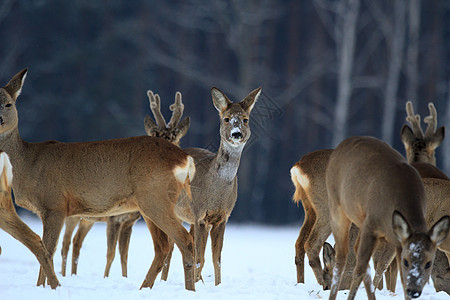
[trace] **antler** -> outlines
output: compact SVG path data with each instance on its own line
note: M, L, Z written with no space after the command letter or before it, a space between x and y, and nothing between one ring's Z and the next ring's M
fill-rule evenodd
M430 115L424 118L424 122L428 124L428 126L425 133L425 137L429 137L433 135L435 133L437 126L437 114L436 109L433 103L430 102L428 105L430 113Z
M151 110L154 116L158 126L162 129L166 128L166 122L160 110L160 98L158 94L155 95L151 90L148 90L147 93L149 99L150 105Z
M412 103L413 102L409 101L406 103L407 119L405 120L411 124L414 135L419 138L423 138L423 133L422 129L420 125L420 115L414 115L414 111L413 108Z
M172 116L167 127L172 128L176 126L177 126L183 114L184 109L184 105L182 102L182 97L181 93L177 91L176 94L175 98L175 102L169 107L172 112Z

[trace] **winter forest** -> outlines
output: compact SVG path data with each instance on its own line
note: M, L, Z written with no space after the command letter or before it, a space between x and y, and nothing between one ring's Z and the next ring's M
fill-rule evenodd
M334 147L344 138L354 135L371 135L386 141L403 154L404 149L400 139L400 130L406 119L405 103L411 99L415 112L424 117L428 115L428 103L433 102L437 109L438 125L450 129L450 2L443 0L312 0L212 1L142 0L127 1L1 0L0 5L0 31L2 39L0 77L2 87L15 73L28 66L29 71L22 93L17 102L20 132L26 141L55 140L73 142L144 135L144 115L151 115L146 91L151 90L161 96L163 114L168 118L176 90L183 94L184 115L191 118L190 130L181 142L181 147L201 147L217 151L219 135L219 118L211 100L211 87L216 86L227 94L232 101L239 101L254 89L261 86L263 92L251 115L252 136L243 153L239 173L239 196L230 221L278 224L302 222L302 209L291 201L294 189L288 171L303 155L314 150ZM436 151L438 167L450 175L450 140L448 136Z

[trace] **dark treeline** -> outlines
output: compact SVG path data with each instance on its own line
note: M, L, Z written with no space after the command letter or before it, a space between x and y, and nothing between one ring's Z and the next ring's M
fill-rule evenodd
M2 37L0 75L2 86L13 75L24 67L30 68L18 105L21 135L28 141L58 140L70 142L122 137L145 134L143 123L145 114L151 114L145 92L149 89L161 95L163 113L167 116L176 91L182 91L186 115L192 118L190 130L181 143L183 147L203 147L214 150L218 137L218 115L211 102L210 87L217 86L236 102L260 85L264 92L252 113L251 125L253 136L243 155L239 172L239 196L231 221L279 224L302 221L302 211L291 200L293 189L289 173L290 168L302 155L314 150L333 147L343 138L353 135L371 135L383 139L404 154L399 132L406 116L405 105L407 100L413 100L415 112L428 116L427 102L433 101L438 111L438 124L450 126L450 6L448 1L332 0L199 1L159 1L138 0L128 1L2 0L0 6L0 32ZM450 174L450 142L447 137L446 143L437 149L437 165Z

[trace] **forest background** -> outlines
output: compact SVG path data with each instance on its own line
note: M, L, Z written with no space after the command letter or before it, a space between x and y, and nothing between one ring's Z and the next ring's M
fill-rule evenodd
M182 147L203 147L215 151L218 146L219 117L211 102L210 87L216 86L237 102L258 86L263 87L263 93L251 116L252 138L244 150L239 171L239 197L230 221L275 224L301 222L303 211L290 200L294 190L289 173L290 167L305 154L314 150L334 147L346 137L356 135L372 135L386 141L403 154L404 150L400 138L400 127L406 123L405 102L411 100L417 113L423 117L429 114L427 103L434 102L438 113L438 126L445 125L450 130L450 2L443 0L310 0L306 1L290 0L233 1L167 0L100 1L94 0L1 0L0 5L0 78L2 87L15 73L28 66L29 71L22 94L18 100L20 131L25 140L34 142L48 140L73 142L132 136L145 134L143 123L145 114L150 114L146 91L150 89L161 96L163 114L168 118L176 90L182 92L185 106L184 116L191 116L191 128L181 143ZM450 137L436 150L438 167L450 175Z

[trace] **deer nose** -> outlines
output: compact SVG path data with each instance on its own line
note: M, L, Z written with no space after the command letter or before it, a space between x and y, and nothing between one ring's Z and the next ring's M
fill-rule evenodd
M234 139L238 139L242 137L242 133L238 131L237 132L233 132L232 135L232 136Z
M420 297L421 293L421 291L413 290L415 289L408 289L406 290L409 297L410 296L412 298L416 298Z

